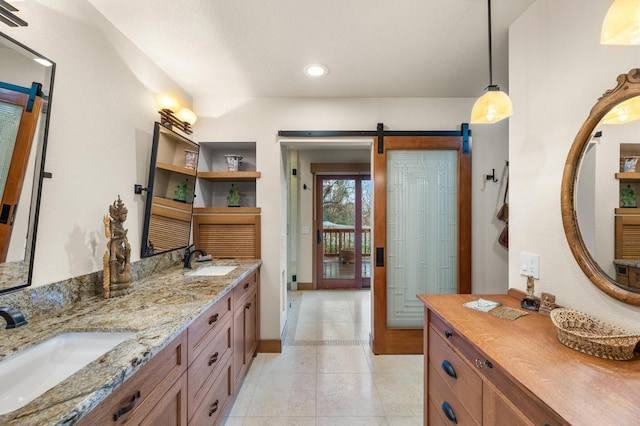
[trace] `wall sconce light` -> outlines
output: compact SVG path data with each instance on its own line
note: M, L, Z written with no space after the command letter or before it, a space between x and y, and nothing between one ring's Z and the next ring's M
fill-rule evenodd
M640 3L636 0L615 0L606 13L601 30L601 39L600 43L606 45L635 45L640 44Z
M196 114L186 107L182 107L180 101L170 94L163 93L156 95L156 102L159 109L159 113L161 117L161 125L162 125L170 129L175 126L180 130L187 134L192 134L191 126L196 122L197 118Z

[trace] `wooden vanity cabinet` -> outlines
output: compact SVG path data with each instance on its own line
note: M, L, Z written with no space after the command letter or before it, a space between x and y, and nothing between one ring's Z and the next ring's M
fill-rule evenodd
M186 330L79 422L82 426L131 424L142 425L220 425L257 349L259 335L258 318L259 308L259 271L255 270L247 277L198 317ZM119 412L118 419L114 422L114 415Z
M481 349L444 319L447 315L425 308L425 392L424 412L425 424L432 425L508 425L512 426L525 425L563 425L568 424L521 384L511 379L510 375L495 362L484 354ZM494 317L498 321L508 321ZM523 344L532 343L525 340Z
M259 306L258 302L259 292L259 273L256 271L235 287L234 292L234 297L235 301L234 305L233 360L233 376L234 388L238 388L239 384L244 376L252 358L256 353L259 337Z
M640 354L627 361L613 361L585 354L567 347L558 341L557 330L548 317L529 311L525 315L513 320L468 308L462 305L480 297L501 303L503 307L520 309L520 301L524 293L511 289L508 295L417 295L425 306L424 350L425 374L424 416L425 424L453 424L446 416L453 413L458 424L487 425L636 425L640 416Z
M187 377L185 373L187 366L187 334L182 333L93 410L79 421L78 425L84 426L133 424L164 425L185 425L187 421Z

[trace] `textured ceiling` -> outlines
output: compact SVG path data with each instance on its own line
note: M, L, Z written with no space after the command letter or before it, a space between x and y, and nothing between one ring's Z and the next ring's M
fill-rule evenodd
M89 0L92 5L119 29L190 94L196 97L475 97L489 84L486 0L196 0ZM509 26L535 0L492 0L494 82L506 89L508 85L507 31ZM310 63L322 63L329 67L329 74L319 79L310 79L303 74L303 67Z

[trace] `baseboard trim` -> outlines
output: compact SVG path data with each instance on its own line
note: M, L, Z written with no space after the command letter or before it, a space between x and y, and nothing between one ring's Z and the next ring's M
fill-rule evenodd
M275 339L273 340L260 340L258 344L257 352L262 353L282 353L282 339Z
M313 283L304 283L298 282L297 286L298 288L298 290L313 290Z

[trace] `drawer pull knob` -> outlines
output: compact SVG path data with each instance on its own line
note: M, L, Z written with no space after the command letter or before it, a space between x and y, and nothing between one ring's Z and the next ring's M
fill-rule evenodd
M245 290L249 288L250 287L250 283L248 282L244 284L244 288Z
M445 372L446 374L454 379L458 379L454 368L451 363L447 360L444 360L441 365L441 367Z
M217 411L219 403L219 400L216 400L212 405L209 411L209 416L211 416Z
M441 408L446 417L452 422L452 423L457 424L457 419L455 415L454 411L448 402L444 401L441 407Z
M450 332L445 330L444 332L444 336L448 339L452 337L454 335Z
M217 322L218 318L219 318L219 314L217 312L216 314L211 317L210 317L209 321L209 325L213 324L213 323Z
M217 362L219 354L218 352L215 352L211 357L208 364L210 366L216 362Z
M115 413L113 417L114 421L116 421L123 415L135 408L140 397L140 391L135 391L137 392L133 395L131 403L121 408Z
M252 304L251 303L247 303L245 306L245 309L250 309Z

